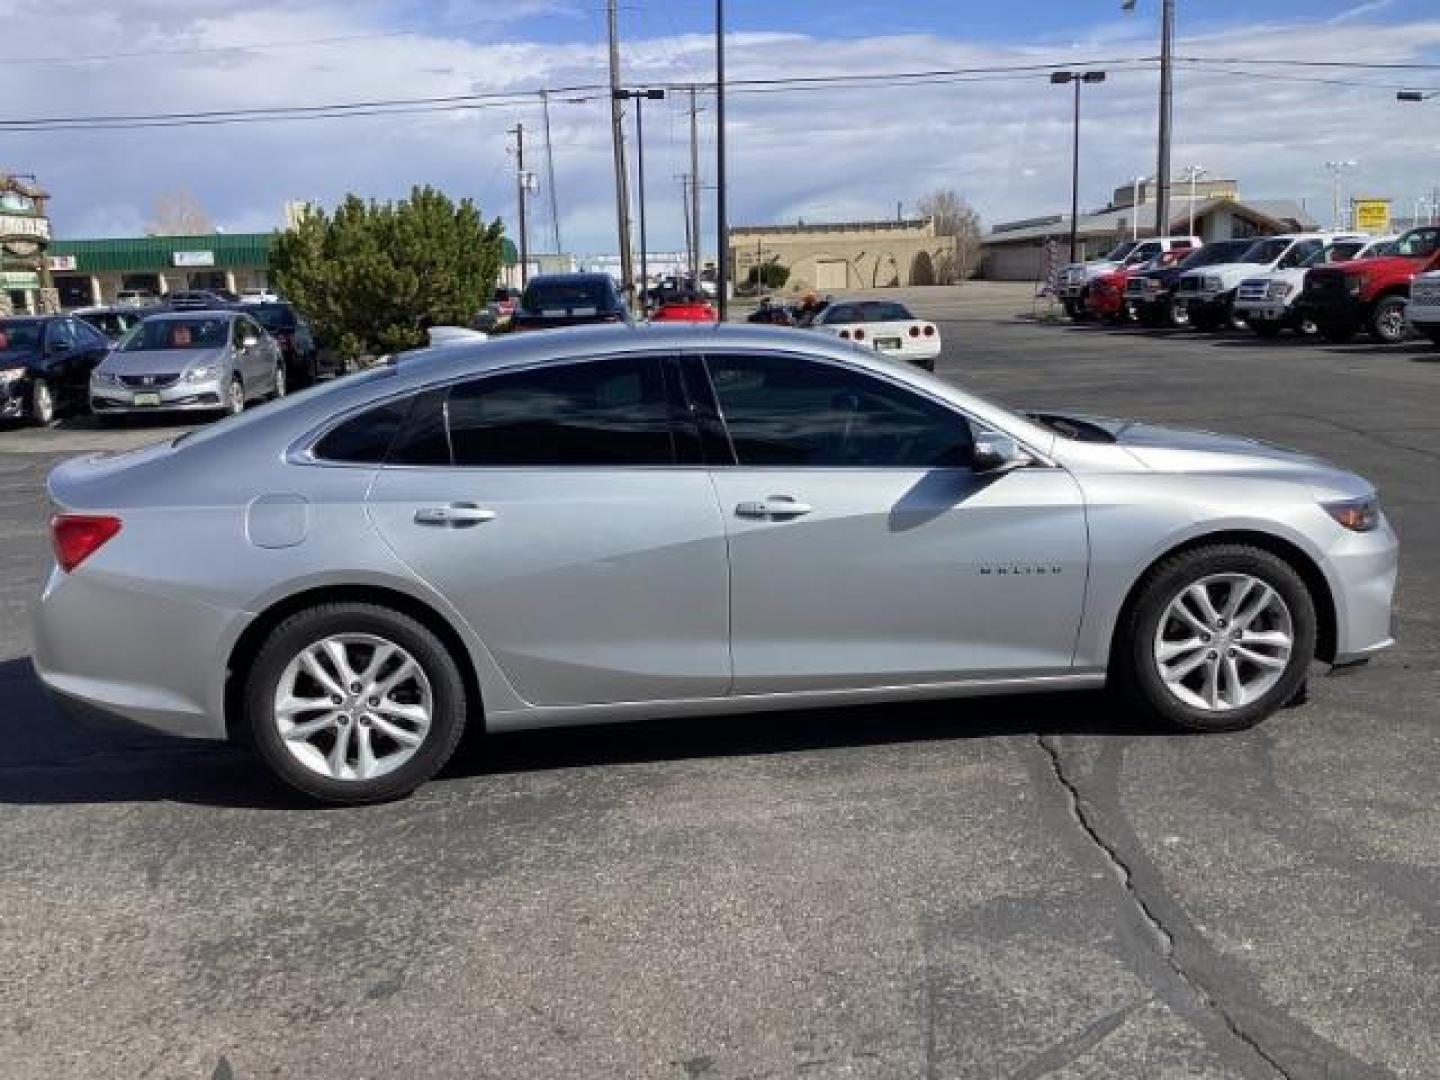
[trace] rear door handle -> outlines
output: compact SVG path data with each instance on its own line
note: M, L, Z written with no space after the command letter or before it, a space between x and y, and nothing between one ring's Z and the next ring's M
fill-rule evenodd
M417 524L435 526L467 527L493 520L497 516L495 511L472 503L457 502L444 506L419 508L415 511L414 520Z
M737 515L742 517L757 518L788 518L801 516L812 512L813 508L808 504L800 502L789 496L771 496L763 500L739 503L736 508Z

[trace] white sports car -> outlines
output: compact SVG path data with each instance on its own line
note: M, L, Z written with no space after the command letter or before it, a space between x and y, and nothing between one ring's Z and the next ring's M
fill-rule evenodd
M854 341L883 353L892 354L929 371L934 371L935 361L941 351L941 335L933 323L918 319L900 302L874 300L847 301L831 301L813 320L811 327L844 339Z

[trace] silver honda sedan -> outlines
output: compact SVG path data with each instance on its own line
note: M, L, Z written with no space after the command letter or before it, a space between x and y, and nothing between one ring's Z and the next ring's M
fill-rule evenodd
M468 723L497 731L591 722L1112 685L1141 714L1209 732L1250 726L1297 696L1313 660L1349 664L1388 646L1397 543L1369 482L1320 460L1252 440L1081 416L1014 413L871 350L775 327L618 327L554 331L424 351L158 446L64 463L49 477L56 561L37 611L34 664L60 698L176 735L248 742L282 781L323 801L364 803L407 793L443 766Z

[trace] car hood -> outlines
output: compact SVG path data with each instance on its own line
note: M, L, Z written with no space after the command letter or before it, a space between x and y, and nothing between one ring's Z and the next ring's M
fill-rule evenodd
M1249 437L1157 425L1143 421L1126 420L1051 410L1035 410L1030 416L1072 425L1083 442L1107 443L1120 447L1146 468L1162 472L1305 473L1334 472L1336 467L1318 457Z
M1429 260L1425 257L1410 257L1391 255L1384 255L1351 260L1346 262L1324 264L1327 269L1338 270L1346 274L1358 274L1389 273L1412 274L1418 269L1426 265Z
M100 369L109 374L122 375L175 374L193 366L221 361L225 358L226 347L222 346L209 349L170 349L123 352L111 351L100 364Z
M1183 276L1192 277L1215 276L1224 277L1236 274L1245 274L1252 275L1257 271L1267 272L1272 268L1271 264L1262 263L1236 262L1216 264L1210 266L1184 271Z

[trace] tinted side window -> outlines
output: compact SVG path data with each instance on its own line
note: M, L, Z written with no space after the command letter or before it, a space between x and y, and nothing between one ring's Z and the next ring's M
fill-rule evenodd
M50 325L47 337L47 347L53 347L62 344L68 348L74 345L75 341L69 320L54 320Z
M383 463L406 417L411 402L407 400L387 403L361 413L343 422L322 437L313 450L313 455L320 460L350 463Z
M816 466L933 468L966 466L970 463L973 439L968 421L944 406L872 376L836 365L783 356L717 356L706 360L717 398L739 465L810 467Z
M659 359L648 357L618 357L592 361L553 365L480 379L453 388L446 406L454 463L463 466L600 466L669 465L675 461L667 399Z

